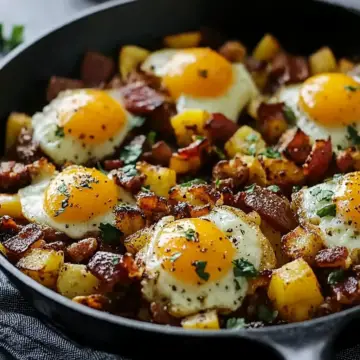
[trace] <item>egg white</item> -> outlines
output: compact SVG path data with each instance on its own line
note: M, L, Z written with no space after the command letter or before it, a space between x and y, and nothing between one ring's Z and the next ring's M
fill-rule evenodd
M165 227L176 219L172 216L167 216L158 222L148 246L139 255L144 265L145 277L142 283L142 291L147 301L162 301L166 300L168 312L174 316L181 317L193 314L209 309L216 309L220 312L234 311L240 307L247 293L248 287L248 280L244 277L234 277L233 268L219 280L215 282L209 281L197 286L183 283L162 269L161 259L157 258L155 250ZM235 246L236 252L233 260L244 259L252 263L258 270L260 266L263 252L258 230L251 222L246 222L245 218L237 215L238 210L224 205L213 209L208 215L201 217L213 223L228 236Z
M131 128L135 117L126 111L127 120L123 128L110 139L100 144L90 144L83 142L77 138L67 135L60 137L56 135L58 114L59 112L72 114L76 109L87 104L91 99L91 95L87 94L85 89L82 90L67 90L62 92L53 100L43 108L42 112L36 112L32 118L33 137L34 141L38 142L42 151L52 159L55 163L60 165L68 161L77 164L83 164L91 159L96 160L100 160L106 156L111 155L122 142ZM122 100L119 90L108 90L109 95L121 104Z
M243 108L254 98L260 94L251 76L243 64L239 63L232 64L234 78L233 83L224 95L209 98L205 97L197 97L186 95L181 95L176 102L177 112L179 113L187 109L202 109L212 113L221 113L230 119L236 122L239 115ZM177 50L171 49L164 49L152 53L144 62L141 68L143 71L151 73L159 77L165 76L167 71L166 67L171 58L176 54Z

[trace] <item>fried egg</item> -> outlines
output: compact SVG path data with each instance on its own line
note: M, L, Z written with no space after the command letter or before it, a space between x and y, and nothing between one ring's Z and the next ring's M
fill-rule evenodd
M347 247L350 251L356 249L360 249L360 172L355 172L340 176L336 176L328 181L309 188L305 188L294 195L294 202L299 219L301 223L310 223L318 227L325 245L328 247L341 246Z
M108 90L83 89L79 90L67 90L59 94L57 98L44 107L43 111L35 114L32 118L33 137L35 141L39 143L41 150L57 164L62 164L67 161L77 164L83 164L90 160L98 160L113 153L122 142L132 126L134 117L126 111L122 104L122 100L118 90Z
M132 196L116 185L114 181L106 175L95 169L74 165L66 168L61 172L46 173L42 173L34 179L31 185L19 190L19 195L23 214L29 221L42 225L46 225L63 232L72 238L81 238L87 233L99 232L100 223L115 225L115 216L113 211L115 206L120 203L134 203Z
M159 221L155 228L148 246L138 253L138 259L143 263L145 276L142 282L142 290L145 298L149 301L166 302L168 312L174 316L180 317L190 315L206 309L216 309L220 312L228 312L238 309L247 293L248 287L248 279L235 273L234 268L237 261L245 261L251 264L257 270L274 267L276 262L273 250L257 225L248 219L247 215L240 210L226 206L220 206L214 208L208 215L198 218L192 218L175 220L173 216L168 216Z
M223 114L233 121L237 120L239 114L249 101L258 95L258 90L245 66L242 63L232 64L218 53L208 48L191 48L182 50L166 49L152 53L145 61L141 67L143 71L152 73L162 78L163 86L167 89L177 105L177 110L179 113L187 109L202 109L213 113L218 112Z
M360 84L348 75L340 73L323 73L309 78L302 84L283 87L275 96L276 99L283 102L292 109L296 117L296 124L303 132L309 136L311 141L320 140L326 140L331 137L333 149L335 153L352 145L348 130L348 126L352 126L356 131L360 131Z

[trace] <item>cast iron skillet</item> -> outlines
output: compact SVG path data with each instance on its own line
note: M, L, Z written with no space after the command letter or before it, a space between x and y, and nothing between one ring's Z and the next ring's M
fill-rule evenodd
M95 50L114 56L121 45L132 43L150 47L157 46L163 35L208 26L222 30L225 36L238 38L251 48L265 32L272 32L290 52L308 54L323 45L328 45L339 55L357 55L359 51L360 15L341 7L304 0L295 4L291 1L271 1L253 0L249 1L215 0L140 0L128 2L118 1L102 4L86 12L28 45L20 46L0 64L0 146L3 142L5 121L10 111L25 111L31 114L43 106L46 83L51 75L75 76L81 58L86 50ZM196 332L135 321L100 312L75 303L40 285L20 272L0 255L0 266L9 278L44 317L54 323L78 341L134 358L144 354L169 358L184 355L191 359L200 354L204 358L213 358L219 349L225 357L267 356L265 358L304 359L328 359L330 355L329 345L334 337L350 320L360 316L360 308L354 308L326 317L301 323L257 329Z

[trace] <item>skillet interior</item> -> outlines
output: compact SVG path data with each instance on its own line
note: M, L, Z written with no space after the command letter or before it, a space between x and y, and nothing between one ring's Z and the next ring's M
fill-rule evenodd
M234 2L230 0L184 0L180 1L156 0L139 0L132 3L117 7L107 4L100 6L100 11L74 21L44 37L28 47L23 45L12 54L0 72L0 144L2 149L6 116L12 111L23 111L32 113L43 105L46 83L51 75L69 76L76 75L83 53L87 50L95 50L108 54L116 55L118 49L122 44L133 43L153 48L160 44L160 39L166 34L208 26L222 30L225 37L235 37L240 39L251 48L265 32L272 32L290 52L307 54L326 44L330 46L337 54L344 56L358 54L356 33L360 33L359 15L336 7L304 0L295 8L292 2L282 0L267 2L256 0L248 2ZM6 264L6 271L13 281L45 316L51 317L53 321L85 339L92 344L96 343L125 351L129 339L136 339L143 342L142 349L160 339L157 331L152 332L151 337L147 332L149 326L129 327L131 322L110 316L106 319L97 317L89 317L94 311L75 312L78 306L68 307L69 301L56 302L48 298L50 291L45 289L38 291L40 287L31 280L18 274L10 264ZM207 350L211 355L212 347L229 346L233 338L228 332L216 335L218 341L211 345L207 342ZM286 326L283 332L298 328L310 329L312 324L321 326L328 321L322 319L298 325ZM196 337L185 337L180 340L192 345L199 344L209 336L215 336L213 332ZM178 331L162 329L170 335L181 334ZM241 346L242 340L237 339L236 347ZM0 256L0 265L7 261ZM343 315L328 318L335 320ZM168 341L166 349L172 345ZM128 350L133 354L134 348ZM139 327L145 331L140 333ZM146 339L142 337L146 333Z

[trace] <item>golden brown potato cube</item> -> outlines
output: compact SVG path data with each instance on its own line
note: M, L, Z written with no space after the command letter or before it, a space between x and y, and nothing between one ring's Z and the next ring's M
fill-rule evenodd
M172 201L173 203L180 202L185 202L193 206L201 206L209 204L215 205L216 201L220 199L220 194L214 190L211 186L204 184L199 184L191 186L178 185L172 188L169 194L169 201Z
M278 310L281 318L287 321L292 322L304 321L311 318L318 307L323 303L324 299L321 293L318 281L313 271L306 261L300 258L289 263L274 271L270 283L268 290L268 295L276 310Z
M184 318L181 323L182 327L186 329L192 329L211 330L220 329L219 321L218 316L216 310L212 310L207 312L198 314Z
M338 62L338 71L343 73L347 73L355 68L355 63L345 58L341 58Z
M126 80L129 74L137 68L139 64L140 64L149 56L150 52L143 48L136 46L132 45L128 45L122 47L120 51L119 58L119 68L122 80Z
M258 60L263 61L268 61L272 60L279 51L280 49L280 45L275 37L274 37L270 34L265 34L261 40L259 42L255 48L253 52L253 57Z
M152 228L144 228L129 236L124 240L124 244L126 248L127 252L132 253L130 254L135 254L143 248L149 241L152 234Z
M281 240L282 248L285 254L291 259L302 258L310 264L314 263L316 254L322 249L324 245L322 240L320 236L314 231L312 231L301 226L299 226L287 234L283 236Z
M0 244L0 254L1 252L4 256L8 255L6 253L6 249L5 248L2 244L1 242Z
M16 266L24 273L41 284L49 288L54 288L56 284L60 269L63 264L64 259L64 255L62 251L49 250L45 249L32 249L29 253L19 260Z
M246 48L241 42L237 41L228 41L225 43L219 48L218 52L229 61L233 63L243 62L247 52Z
M266 145L260 133L255 130L249 126L243 124L235 133L225 144L225 149L230 158L236 157L234 156L239 153L245 155L254 155L260 152L264 149Z
M0 194L0 216L2 216L7 215L13 217L11 218L19 219L23 218L22 210L20 200L18 195L16 194Z
M73 301L91 308L99 310L105 310L109 306L109 302L110 302L108 298L101 294L92 294L94 295L82 296L77 296L72 299Z
M182 156L177 153L173 153L171 158L170 161L169 167L177 173L175 174L184 174L196 172L200 167L201 165L201 160L199 156L195 156L188 158Z
M7 121L6 128L5 142L5 146L6 150L8 150L14 146L20 133L21 129L25 127L25 128L30 129L31 127L31 117L23 113L18 113L15 112L11 113Z
M314 53L309 57L309 61L311 73L312 75L328 72L332 72L336 71L337 67L337 64L336 59L332 51L329 47L323 47Z
M247 155L242 155L238 157L240 157L241 161L247 165L249 172L249 176L248 183L251 184L255 183L261 186L265 186L267 182L266 177L266 175L265 171L260 162L256 157Z
M166 36L164 39L164 45L170 48L179 48L177 49L185 48L189 48L196 47L200 44L201 38L201 32L195 31L197 32L188 32L172 35Z
M120 206L115 208L115 212L116 226L126 237L132 234L145 227L145 217L140 209L128 206Z
M83 296L90 295L95 293L100 283L98 279L87 270L86 266L81 264L77 264L65 263L61 268L59 274L56 285L58 292L64 296L72 299L77 296Z
M138 162L136 166L137 170L142 174L146 175L146 180L145 178L144 186L146 186L158 196L168 197L169 190L176 185L176 173L173 169L159 166L152 165L145 162Z
M192 141L193 135L205 135L204 126L206 122L210 117L210 115L207 111L199 109L188 109L178 114L171 118L171 124L174 130L178 145L181 146L185 146L189 145Z

